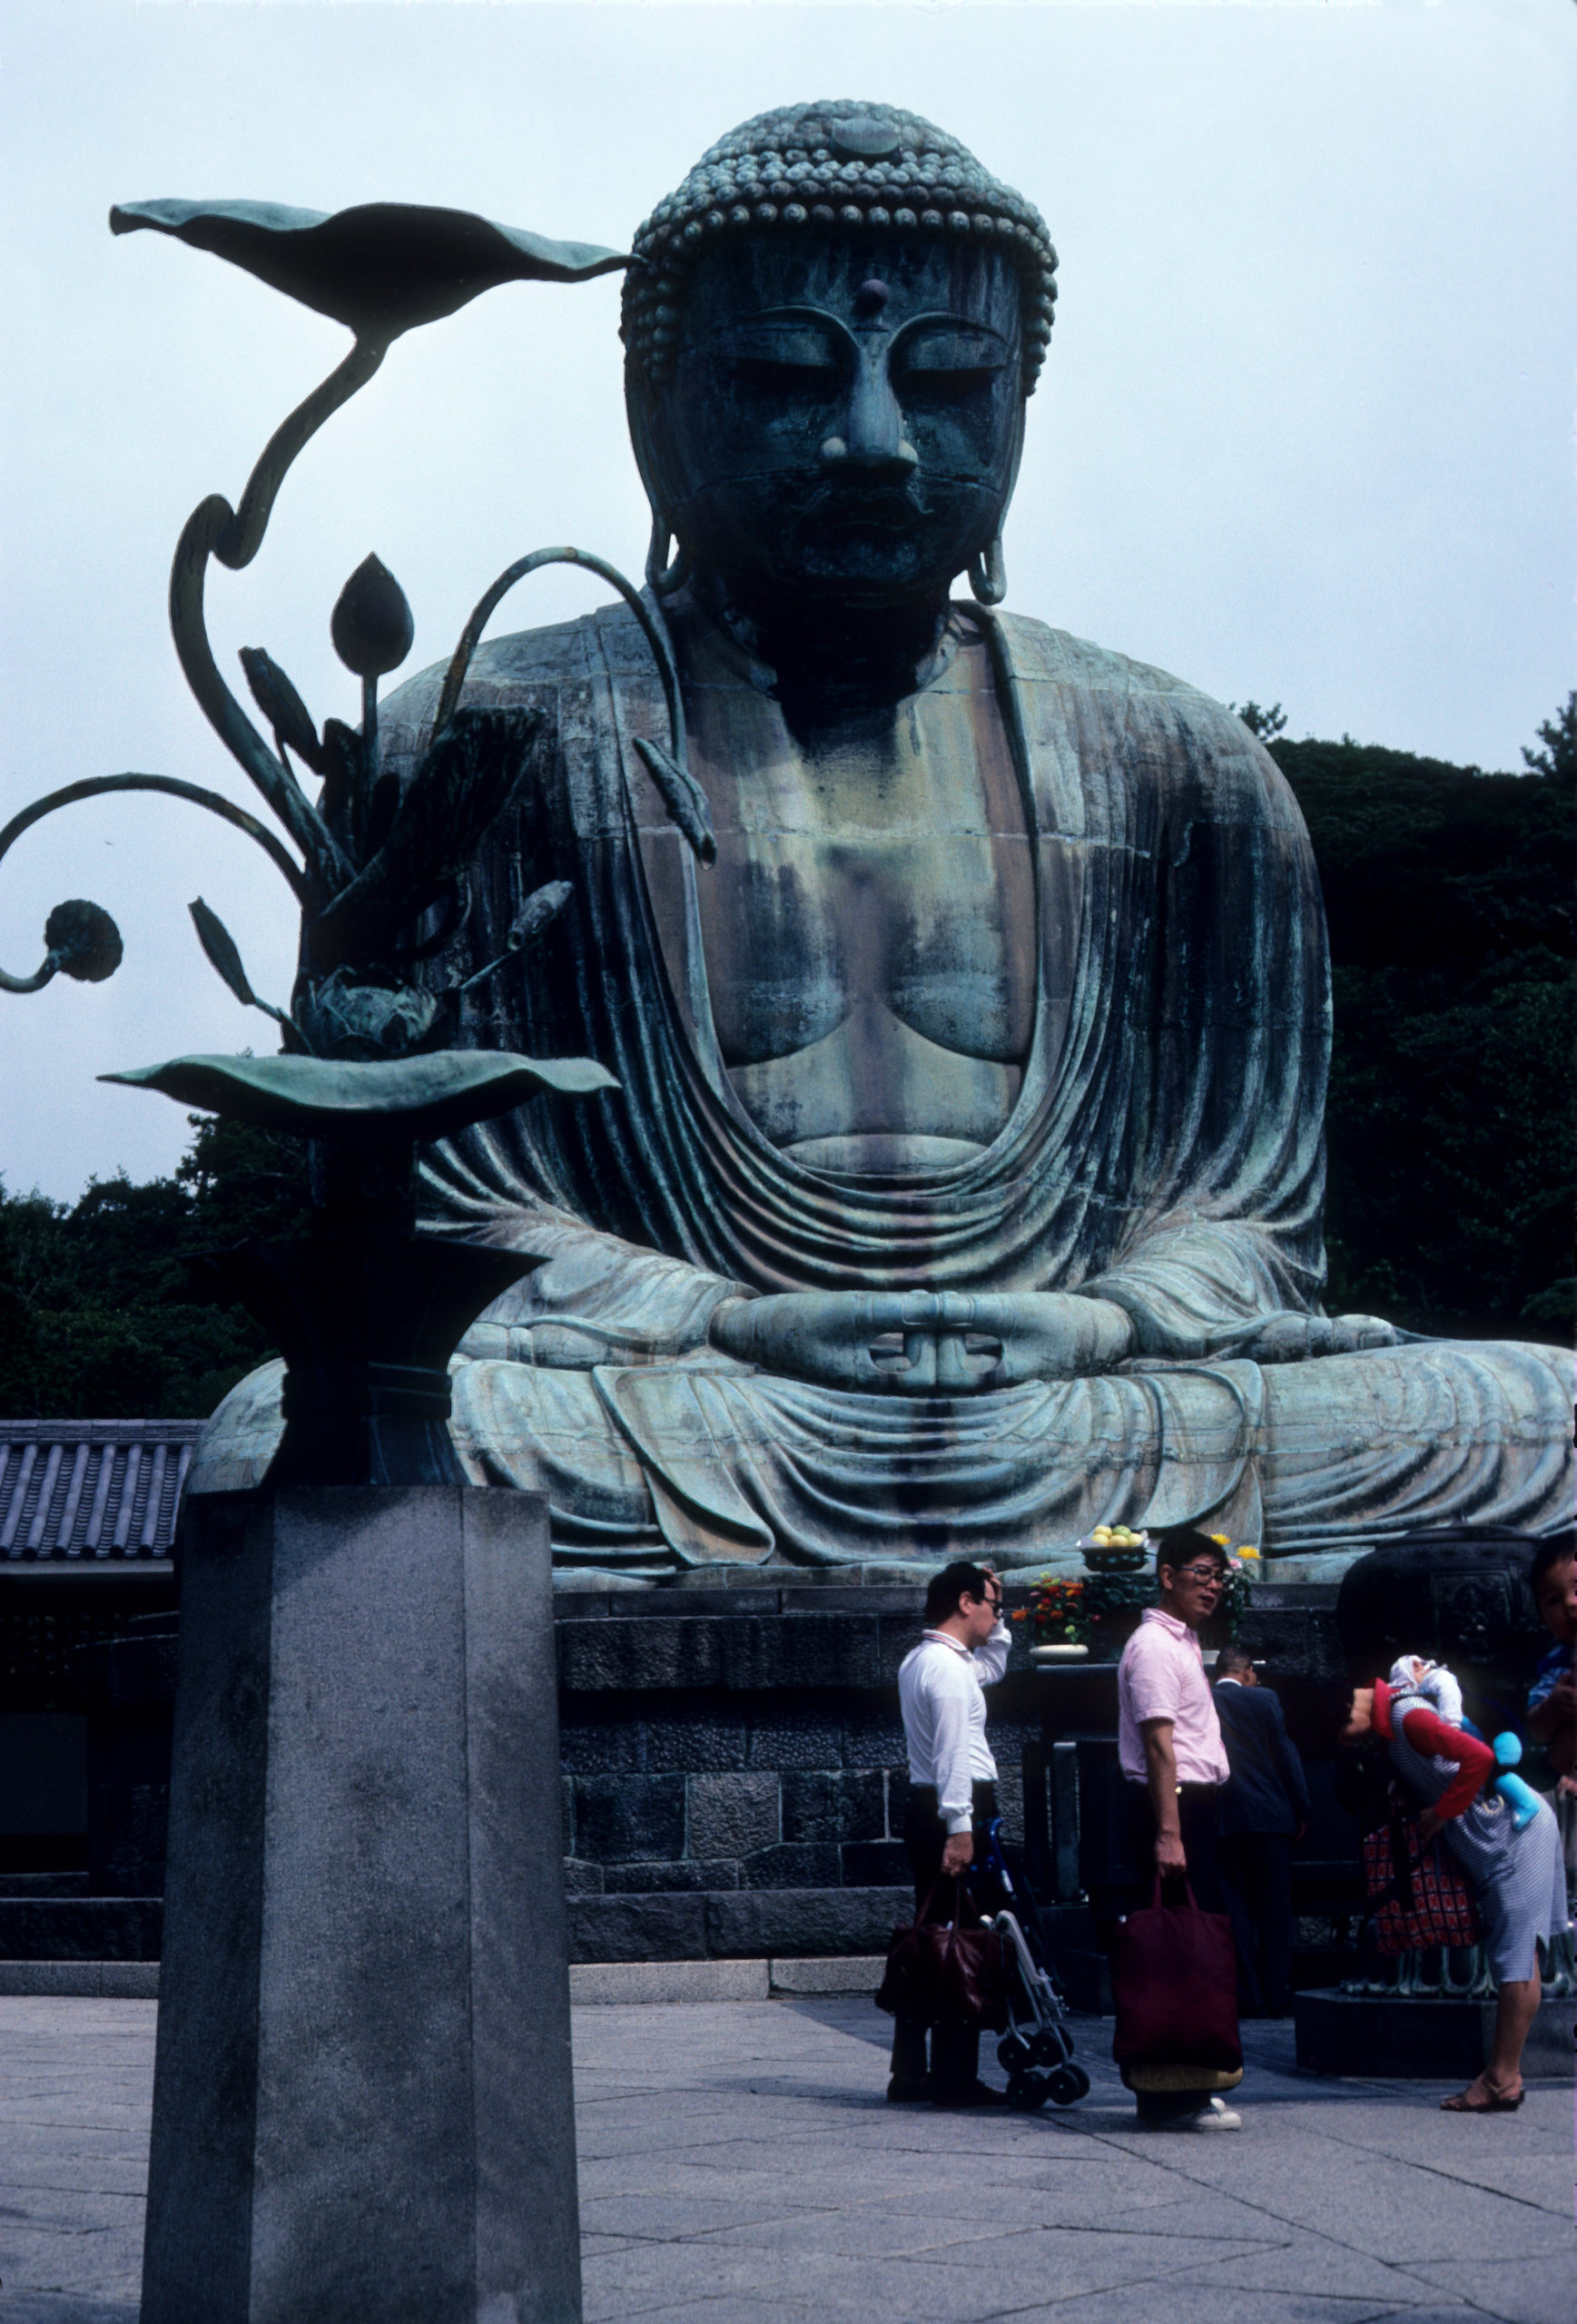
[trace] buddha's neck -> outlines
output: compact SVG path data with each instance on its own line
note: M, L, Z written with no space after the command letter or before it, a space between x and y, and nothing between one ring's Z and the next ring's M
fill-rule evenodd
M861 713L887 709L923 689L934 674L949 615L947 600L877 608L824 605L813 602L741 604L717 576L701 576L697 593L704 606L774 677L773 691L794 730L832 726Z

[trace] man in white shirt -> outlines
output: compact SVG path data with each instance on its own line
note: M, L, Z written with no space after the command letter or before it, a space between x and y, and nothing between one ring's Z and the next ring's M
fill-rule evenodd
M900 1668L899 1689L912 1785L904 1836L915 1879L917 1914L941 1876L961 1876L975 1858L975 1826L984 1828L996 1813L996 1765L986 1740L984 1687L1000 1679L1007 1663L1011 1636L1001 1618L1001 1584L989 1569L960 1561L945 1568L929 1584L925 1604L926 1631ZM888 2097L896 2102L924 2098L942 2106L1000 2102L1002 2095L979 2081L979 2031L938 2026L931 2036L931 2072L927 2075L925 2024L900 2019L895 2024ZM938 1908L951 1910L951 1891Z

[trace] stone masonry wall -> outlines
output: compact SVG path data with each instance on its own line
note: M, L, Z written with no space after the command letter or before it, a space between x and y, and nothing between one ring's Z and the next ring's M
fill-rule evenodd
M912 1900L902 1837L908 1781L896 1685L898 1667L922 1629L917 1589L801 1583L785 1586L560 1595L558 1620L564 1843L575 1959L613 1960L881 1952ZM1007 1676L991 1692L990 1727L1006 1838L1022 1845L1028 1821L1047 1831L1042 1722L1048 1681L1030 1668L1022 1628L1017 1628ZM1246 1640L1283 1669L1322 1668L1332 1657L1331 1591L1263 1590ZM1027 1601L1026 1588L1008 1589L1009 1614Z
M671 1592L586 1604L570 1595L558 1621L565 1852L576 1958L605 1959L882 1951L912 1895L902 1839L908 1781L896 1685L898 1665L919 1634L917 1591L804 1586L768 1590L685 1591L681 1613ZM1013 1659L1025 1666L994 1691L992 1726L1006 1831L1016 1840L1023 1828L1020 1766L1024 1745L1039 1737L1030 1674L1021 1647Z
M560 1592L557 1605L564 1842L575 1958L584 1961L881 1952L912 1900L901 1836L908 1786L896 1686L898 1665L921 1631L920 1590L879 1581L820 1582L803 1577L774 1586L678 1586L648 1592ZM159 1724L167 1759L174 1618L168 1613L82 1660L83 1709L90 1728L91 1872L0 1874L0 1958L156 1958L163 1836L141 1808L163 1790L168 1770L156 1766ZM1090 1680L1073 1689L1032 1670L1019 1626L1007 1675L989 1699L1004 1825L1046 1896L1078 1897L1080 1806L1065 1763L1053 1773L1046 1746L1056 1736L1111 1734L1115 1717L1114 1673L1085 1664ZM1261 1586L1244 1639L1278 1676L1340 1667L1333 1616L1335 1590ZM1026 1601L1026 1589L1009 1587L1010 1613Z
M568 1699L561 1730L566 1869L578 1958L660 1957L882 1949L911 1893L902 1835L909 1785L896 1708L852 1692L626 1696L616 1722L594 1716L596 1706ZM1021 1752L1038 1728L1000 1717L992 1722L1005 1833L1016 1841L1022 1831Z

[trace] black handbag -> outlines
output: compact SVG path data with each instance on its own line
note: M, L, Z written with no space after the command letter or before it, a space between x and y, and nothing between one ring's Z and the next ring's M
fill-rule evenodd
M931 1919L931 1908L943 1877L940 1876L922 1904L915 1923L895 1927L875 2005L896 2017L922 2023L1002 2031L1008 2023L1002 1939L983 1921L962 1878L955 1878L952 1918L944 1922Z

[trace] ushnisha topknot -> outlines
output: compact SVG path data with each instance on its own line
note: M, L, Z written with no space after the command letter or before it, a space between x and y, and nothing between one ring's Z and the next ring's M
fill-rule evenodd
M699 251L728 236L843 225L971 237L993 243L1010 255L1020 278L1022 302L1024 393L1032 393L1048 349L1056 297L1057 256L1039 212L1025 198L991 175L958 141L917 115L888 106L840 99L783 108L748 121L718 141L635 234L636 261L625 276L621 332L630 369L654 388L671 377L685 278Z

